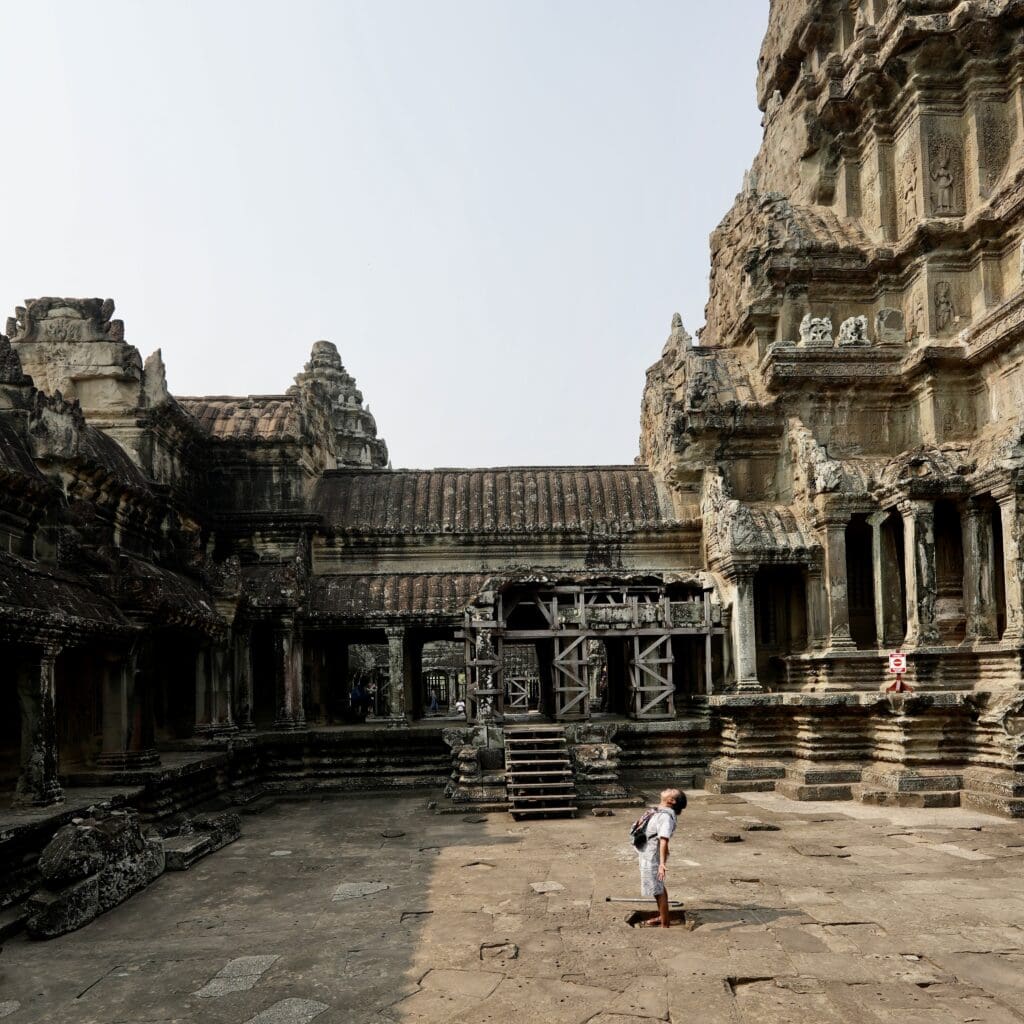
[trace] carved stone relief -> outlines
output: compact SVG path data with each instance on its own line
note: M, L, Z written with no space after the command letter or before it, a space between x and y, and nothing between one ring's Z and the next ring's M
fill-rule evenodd
M948 135L934 135L930 140L928 149L931 214L935 216L962 216L965 211L963 164L961 146Z
M925 297L922 289L916 289L911 294L908 300L906 319L907 323L907 341L927 335L927 323Z
M870 344L868 336L868 322L866 316L863 315L846 319L841 325L839 333L838 342L839 346L866 346Z
M980 152L982 168L982 184L986 190L991 190L1001 178L1009 161L1011 146L1011 136L1010 127L998 111L991 109L983 117L980 127Z
M809 347L830 347L834 344L832 323L830 317L813 317L809 314L806 314L800 324L800 344Z
M953 291L951 283L947 281L940 281L935 284L934 301L935 324L938 332L942 333L949 330L958 322L959 318L954 302Z
M900 233L910 230L917 221L919 216L918 197L918 169L916 157L912 152L907 152L901 161L899 170L898 221Z
M863 213L863 220L870 227L878 227L881 223L879 198L878 193L878 178L875 170L871 168L862 174L861 185L861 206Z

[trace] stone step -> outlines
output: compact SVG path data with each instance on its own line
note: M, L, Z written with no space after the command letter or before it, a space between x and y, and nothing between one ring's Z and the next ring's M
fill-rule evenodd
M163 843L165 858L166 870L173 871L187 870L196 862L213 850L213 843L210 836L205 833L190 833L163 839Z
M1017 772L995 769L969 768L964 771L964 782L963 789L973 792L986 793L1008 798L1024 798L1024 772Z
M852 799L852 787L848 784L816 784L810 785L787 779L777 784L775 791L790 799L800 801L817 801L848 800Z
M816 765L812 766L787 766L786 771L786 778L801 782L806 785L828 785L860 783L863 769L854 766L840 765L831 766L825 765Z
M513 797L513 805L515 809L522 803L530 803L535 804L539 802L557 802L566 803L566 798L572 794L561 792L557 793L534 795L517 795Z
M776 779L759 779L727 781L716 778L706 778L704 784L704 790L710 793L723 795L747 792L766 792L773 791L776 787Z
M514 780L508 782L508 790L513 794L514 798L518 799L517 793L523 790L542 790L551 791L556 790L561 791L567 789L575 790L575 785L574 780L570 779L565 781L525 782L519 782Z
M895 793L891 790L880 790L864 785L856 796L862 804L869 804L874 807L961 807L961 795L944 791L933 793L922 791L914 793Z
M961 806L968 808L1009 818L1018 819L1024 818L1024 799L1002 796L990 793L973 790L966 790L961 793Z
M563 756L557 757L550 756L553 752L550 751L538 752L541 756L535 757L527 756L523 751L512 751L507 759L507 764L520 764L524 765L547 764L568 764L570 759L567 751Z
M571 776L572 772L568 765L538 770L525 770L515 766L509 766L502 777L511 778L549 776Z
M713 778L727 782L753 780L780 779L785 778L786 772L784 766L780 764L714 760L709 766L708 775Z
M964 784L963 775L956 773L934 772L894 769L876 766L867 768L862 772L862 781L880 788L896 792L914 792L918 791L941 792L952 792L961 790Z

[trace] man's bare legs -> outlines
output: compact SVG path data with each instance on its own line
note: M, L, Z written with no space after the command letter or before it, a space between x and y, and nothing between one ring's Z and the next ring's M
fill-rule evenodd
M669 906L669 898L666 890L654 897L657 905L657 912L644 920L642 926L645 927L670 927Z
M670 928L669 903L668 890L664 890L655 897L657 904L661 927Z

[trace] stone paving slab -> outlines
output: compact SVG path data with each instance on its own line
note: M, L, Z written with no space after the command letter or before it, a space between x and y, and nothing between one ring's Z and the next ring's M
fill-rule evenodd
M625 1024L658 1021L746 1024L785 1022L1024 1023L1024 894L1019 854L1024 825L974 812L789 803L769 792L727 798L694 796L673 841L668 880L671 898L684 901L693 929L630 929L624 918L642 904L608 903L605 896L636 898L637 864L628 842L629 814L517 824L496 813L477 824L427 811L420 796L373 803L350 799L281 804L246 822L243 838L182 873L166 874L144 892L81 931L44 943L17 936L0 953L0 1013L6 1020L106 1024L131 1021L174 1021L216 1024L495 1024L533 1020L563 1024ZM740 831L753 820L779 826L779 831L743 832L743 843L718 844L713 832ZM806 856L807 850L837 850L846 856ZM383 840L399 821L405 837Z

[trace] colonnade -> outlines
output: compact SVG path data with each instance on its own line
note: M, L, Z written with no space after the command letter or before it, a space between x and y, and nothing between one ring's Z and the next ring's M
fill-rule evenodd
M937 558L936 507L941 502L959 516L958 557L962 554L962 579L956 582L963 604L962 643L1020 643L1024 638L1024 613L1018 499L1014 489L970 498L902 497L884 508L838 503L819 510L816 523L821 541L821 558L802 566L806 588L806 651L843 653L866 647L851 633L851 572L867 572L855 559L870 557L870 599L874 614L872 650L900 647L910 651L949 645L937 607L940 591L940 573ZM733 564L726 573L734 589L730 646L736 692L762 690L759 677L754 582L759 569L778 563L750 562ZM870 529L870 551L848 551L849 529L855 518Z

